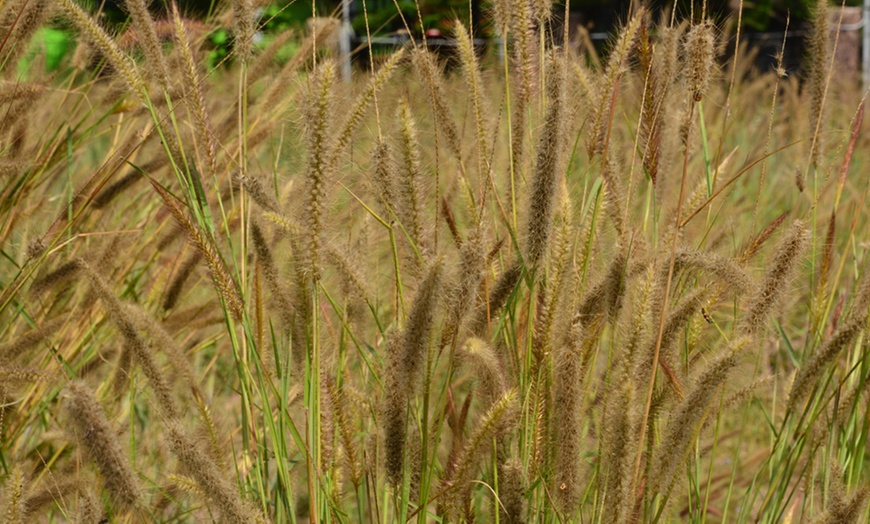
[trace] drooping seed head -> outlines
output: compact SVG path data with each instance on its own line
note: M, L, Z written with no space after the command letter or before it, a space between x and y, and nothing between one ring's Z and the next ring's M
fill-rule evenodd
M67 388L69 393L67 404L73 424L77 427L77 435L81 444L98 467L108 490L112 495L116 503L127 506L137 506L140 500L141 490L138 479L126 454L122 451L115 432L111 427L101 407L88 387L81 382L72 382Z
M769 268L755 292L750 296L748 306L740 322L740 329L746 333L751 334L758 333L763 326L765 319L770 315L785 292L788 284L798 265L809 243L809 234L802 220L795 220L780 241L768 265Z

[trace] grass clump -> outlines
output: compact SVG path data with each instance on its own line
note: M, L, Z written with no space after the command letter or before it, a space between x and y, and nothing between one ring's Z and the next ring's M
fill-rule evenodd
M77 1L28 1L0 5L0 105L8 123L0 137L0 511L7 522L494 522L867 522L870 369L867 187L858 176L869 150L863 127L863 94L832 77L825 5L819 5L802 82L783 75L781 56L771 71L752 68L743 45L726 58L725 30L698 4L682 24L676 18L657 24L652 10L634 8L604 54L552 37L564 32L550 2L495 3L492 13L499 49L479 49L477 19L457 21L455 66L417 39L381 58L366 48L372 68L343 81L344 57L331 45L341 22L321 19L304 35L282 34L261 50L256 2L220 4L203 26L170 1L160 12L142 0L128 0L129 30L113 36ZM24 79L16 64L37 28L64 16L81 36L73 57L50 77L32 66ZM232 51L218 67L208 67L206 27L227 27ZM298 50L277 65L289 42Z

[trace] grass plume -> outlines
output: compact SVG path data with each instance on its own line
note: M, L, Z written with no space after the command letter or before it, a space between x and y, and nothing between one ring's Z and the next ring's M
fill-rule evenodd
M741 330L749 334L754 334L761 330L763 324L785 292L790 280L796 269L809 242L809 234L803 222L797 219L782 236L768 264L768 269L756 290L749 298L747 308L741 319L740 326Z
M68 393L67 406L73 423L76 427L78 439L100 471L106 486L116 501L123 505L138 506L141 502L141 487L139 481L127 456L120 447L115 433L91 390L84 383L74 382L67 386Z
M554 53L550 55L547 79L547 94L548 106L543 130L538 140L535 156L535 161L527 213L525 264L531 268L537 266L546 251L551 231L556 202L557 180L561 159L564 127L563 118L563 95L564 67L558 54Z

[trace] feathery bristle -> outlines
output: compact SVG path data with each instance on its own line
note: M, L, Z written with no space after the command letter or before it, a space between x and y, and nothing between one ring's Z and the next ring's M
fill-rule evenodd
M138 479L127 456L122 450L117 440L115 431L111 427L101 407L88 387L81 382L72 382L67 387L69 393L67 404L81 444L98 467L103 477L106 487L112 494L116 502L122 505L136 506L140 504L141 490Z
M554 494L558 507L569 516L578 508L582 490L581 456L583 451L582 430L583 411L582 407L586 373L588 368L589 358L595 346L595 337L584 337L579 329L572 329L575 333L575 339L572 346L563 348L556 356L553 373L553 401L554 436L551 446L554 452Z
M462 150L459 133L451 115L441 75L430 52L423 48L419 48L413 54L413 63L418 75L422 77L422 81L432 104L435 115L435 121L439 131L444 134L451 151L458 159L462 159Z
M335 66L331 61L318 66L311 84L308 102L304 105L308 151L308 156L306 169L307 199L306 210L307 262L309 274L316 280L320 275L320 254L325 217L324 218L327 195L326 191L331 175L333 139L330 122L333 102L333 85L336 73Z
M142 172L148 173L152 175L157 174L158 170L166 166L169 162L168 156L162 155L157 158L141 165L141 167L132 169L122 177L100 191L93 202L93 206L97 209L102 209L109 205L115 198L144 178Z
M470 332L477 336L484 337L486 331L489 325L490 320L496 318L502 308L506 305L508 300L513 293L524 272L522 266L518 264L513 264L500 276L489 298L489 303L487 307L481 309L470 324Z
M142 82L132 60L122 52L112 37L108 35L104 29L73 0L57 0L71 20L106 57L109 62L124 81L129 91L144 102L145 96L142 90Z
M733 340L723 352L712 360L703 370L686 397L674 410L664 430L664 436L654 459L649 482L663 495L668 494L673 486L676 474L685 460L690 446L696 435L699 425L713 398L732 370L738 363L743 350L750 343L750 337L743 336Z
M294 308L290 300L287 292L281 280L273 258L271 250L257 222L253 221L251 224L251 228L252 243L257 260L262 267L269 290L277 303L280 315L285 329L289 329L292 325L294 313Z
M124 0L131 17L141 44L142 50L152 74L156 79L161 89L166 90L170 87L168 68L162 50L155 27L154 21L150 14L145 0Z
M140 306L132 304L124 304L126 315L131 318L140 332L149 333L151 339L155 346L159 346L171 363L173 373L182 378L186 384L195 385L195 374L182 349L162 325Z
M70 318L69 315L60 315L37 326L33 329L24 333L17 338L0 346L0 361L12 361L29 349L40 342L47 339L55 332L67 323Z
M344 393L344 388L333 379L327 377L326 386L331 407L344 451L344 461L350 474L351 480L354 486L359 486L362 476L360 468L359 455L357 443L349 413L350 404Z
M512 8L510 0L493 0L490 5L490 11L494 26L499 35L503 38L507 38L508 27L510 26L512 18Z
M543 27L544 25L552 16L553 4L553 0L532 0L533 11L539 26Z
M707 271L711 275L729 286L729 290L739 293L744 293L752 289L753 283L751 278L737 263L730 259L710 252L704 252L685 249L679 249L674 256L674 273L684 269L695 268Z
M785 220L788 216L790 212L784 212L776 218L763 230L748 241L740 252L736 258L739 263L744 263L751 259L758 251L761 247L779 227Z
M293 59L289 60L278 74L273 77L271 86L264 94L261 99L261 105L271 112L288 92L287 86L292 84L299 68L312 58L313 51L333 36L339 29L341 23L338 19L330 18L326 24L319 24L315 33L304 40L301 44ZM230 126L235 123L235 117L227 121Z
M554 324L559 323L572 315L571 307L563 307L564 300L569 292L564 285L568 276L571 252L571 214L569 201L565 197L556 219L555 237L550 248L550 262L549 273L544 290L546 294L544 304L539 310L539 316L535 326L536 345L545 353L552 349L554 334Z
M346 147L363 118L367 109L384 85L388 84L398 69L405 56L403 48L391 54L389 59L369 81L364 90L356 99L351 109L345 118L343 123L338 129L335 145L335 154L339 153Z
M217 173L216 147L206 106L204 85L198 72L193 53L187 33L179 13L177 4L172 2L172 14L175 38L181 52L184 68L184 76L187 89L185 100L194 117L199 149L204 153L209 174L213 176Z
M3 489L4 521L8 524L23 524L25 519L26 509L25 505L26 495L25 475L23 467L19 464L15 465L7 476Z
M398 181L398 187L404 215L410 235L419 250L423 245L423 230L422 225L423 205L422 201L423 193L421 189L422 179L420 149L417 137L416 125L407 100L403 99L400 103L397 112L397 119L400 124L400 135L401 171Z
M7 34L12 29L14 24L20 15L27 0L8 0L1 4L0 5L0 30L3 34Z
M631 50L635 48L634 44L643 18L643 9L633 15L627 26L623 28L610 54L604 74L603 84L599 90L600 98L595 102L593 124L591 128L592 136L588 151L590 157L604 152L610 129L612 116L611 108L618 94L620 77L627 71Z
M406 378L406 385L413 390L426 355L441 293L441 282L443 264L439 259L431 267L425 279L421 284L417 291L408 315L408 319L402 333L401 366Z
M27 50L28 44L47 16L52 4L49 0L29 0L22 6L9 5L10 12L15 13L19 8L17 19L13 28L0 27L0 34L6 34L3 49L4 53L3 62L8 67L17 65L20 58Z
M388 365L385 371L384 383L385 383L381 410L380 425L383 429L383 444L384 456L383 461L387 481L395 486L401 486L403 476L407 435L407 420L406 413L409 394L405 383L406 379L401 368L401 338L399 334L393 333L386 342Z
M629 471L631 454L639 436L637 425L635 386L633 380L625 380L621 386L617 385L607 407L600 464L603 470L604 482L604 494L603 503L613 511L605 518L605 522L617 523L625 521L627 516L631 514L631 506L629 502L633 499L632 477Z
M214 506L220 513L224 521L238 524L261 523L265 520L258 510L252 507L241 498L236 487L221 472L198 443L191 439L177 422L168 422L167 427L168 432L167 439L170 448L179 461L182 467L194 478L201 489L210 499Z
M827 88L828 69L830 58L827 0L818 0L813 10L810 34L808 45L806 89L809 93L810 104L809 113L809 130L812 134L810 158L813 165L818 167L823 149L823 140L822 125L825 114L825 99Z
M253 4L252 0L233 0L232 3L235 24L234 47L235 53L238 60L243 63L249 62L251 58L253 50L253 42L255 30L255 25Z
M459 257L460 261L457 273L448 293L444 328L441 336L442 346L452 343L459 332L464 319L470 311L478 290L483 279L486 260L480 231L477 229L472 231L467 242L462 243L459 250Z
M486 126L484 115L488 113L485 103L483 88L483 83L473 42L473 36L461 21L455 20L455 32L463 74L470 97L475 125L479 175L482 177L486 168L483 160L488 151Z
M265 76L275 64L276 58L284 47L293 39L298 36L296 32L291 30L285 30L279 34L270 42L266 48L259 52L252 64L249 66L247 74L249 85L252 85Z
M866 517L866 505L870 495L870 486L860 486L849 496L846 492L846 488L842 478L844 474L838 463L834 462L831 471L830 493L825 511L812 520L813 524L856 524L863 521L861 517Z
M387 364L383 402L385 465L388 480L395 485L402 481L407 433L406 403L414 396L421 378L420 372L427 354L441 285L442 262L436 261L417 291L408 316L408 320L401 332L391 335L388 344Z
M388 142L381 140L377 140L372 151L371 162L373 172L372 183L375 195L382 207L386 217L390 217L394 213L398 214L400 210L394 208L397 201L397 188L398 182L397 168L393 156L392 148Z
M800 367L793 383L789 397L787 407L792 410L797 409L801 403L815 386L826 366L835 360L842 350L848 346L864 327L865 319L861 316L839 326L834 334L811 355L805 364Z
M484 405L490 405L498 399L507 389L507 380L500 360L489 343L477 338L472 338L465 342L464 348L459 357L464 367L468 368L477 383L476 395Z
M32 166L29 162L14 160L0 160L0 179L7 177L14 177L21 174Z
M457 466L452 475L444 479L444 488L448 493L449 505L456 505L455 495L462 492L463 488L468 481L467 477L473 469L479 456L485 452L496 437L508 430L518 417L519 413L516 391L512 389L506 393L494 403L475 425L476 429L458 456L456 462Z
M525 265L530 268L536 267L546 251L552 226L557 187L557 180L562 156L563 112L563 91L564 69L561 60L555 52L549 57L550 63L547 76L547 97L548 103L543 130L539 136L536 152L535 163L529 199L527 219Z
M133 320L124 304L118 299L101 276L88 264L81 260L76 261L87 276L93 290L104 306L110 317L115 324L123 339L127 348L136 359L149 381L157 396L160 406L168 416L174 416L178 411L169 386L153 357L149 347L136 328Z
M518 108L524 108L531 101L536 83L536 68L535 59L538 54L537 49L537 39L535 33L534 11L531 0L520 0L513 5L511 20L512 24L511 31L516 41L514 45L514 70L518 71L517 80L519 91ZM517 110L514 114L518 116L523 111ZM523 129L519 126L516 130Z
M188 238L201 254L208 266L216 290L235 318L242 318L244 303L238 285L226 266L222 257L212 241L191 219L174 197L154 181L151 181L153 187L158 193L176 221L187 234Z
M797 219L784 234L768 264L769 268L754 294L750 297L748 306L740 322L740 330L748 334L754 334L760 331L766 318L771 314L780 298L784 295L787 286L800 261L809 242L809 234L803 222Z
M700 287L692 290L668 311L661 334L659 346L660 361L675 363L672 352L689 319L694 315L698 314L703 299L707 292L706 287ZM643 358L652 359L660 337L652 337ZM647 360L644 364L644 370L638 370L638 378L648 373L651 360ZM652 310L653 315L660 314Z
M62 478L53 478L49 481L43 482L43 486L28 493L24 505L24 516L32 518L37 516L37 512L54 503L61 504L63 500L79 493L83 491L85 487L84 483L79 479L74 477Z
M523 472L522 462L515 458L510 458L503 464L499 464L498 474L499 482L499 502L500 522L507 524L525 524L526 501L525 492L527 488Z
M270 191L264 184L261 178L250 174L243 174L237 173L233 176L239 181L253 201L265 211L276 213L280 213L280 205L273 191Z
M625 226L624 222L625 212L624 192L620 178L621 174L621 169L615 147L610 147L607 152L607 158L602 172L603 178L606 184L604 188L607 205L605 209L619 237L622 238L625 234Z
M701 22L692 26L687 33L684 48L688 70L686 74L690 90L695 101L701 101L710 83L715 63L715 53L716 37L713 23L706 19Z
M325 256L327 261L337 272L350 295L350 298L356 299L366 303L372 303L372 295L365 277L351 261L347 255L332 245L327 245Z
M591 324L594 317L599 314L603 315L607 320L615 320L622 305L623 292L627 278L642 270L645 266L641 263L628 264L628 256L624 250L620 250L612 259L604 275L592 286L586 291L580 300L576 315L581 322Z
M194 252L182 263L167 290L162 306L165 312L174 308L178 301L185 284L196 268L202 257L199 252Z

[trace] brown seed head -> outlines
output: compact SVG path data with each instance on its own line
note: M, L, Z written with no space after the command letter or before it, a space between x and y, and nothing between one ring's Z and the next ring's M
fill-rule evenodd
M76 427L80 444L87 450L88 454L97 465L103 477L106 487L112 495L116 503L126 506L137 506L140 501L141 490L138 479L127 456L122 450L117 440L115 431L111 427L101 407L88 387L79 381L68 384L69 395L67 405L73 423Z
M695 101L700 101L709 86L715 66L716 52L716 38L714 24L709 20L705 20L700 23L692 26L686 36L684 47L688 69L686 73L690 91Z

